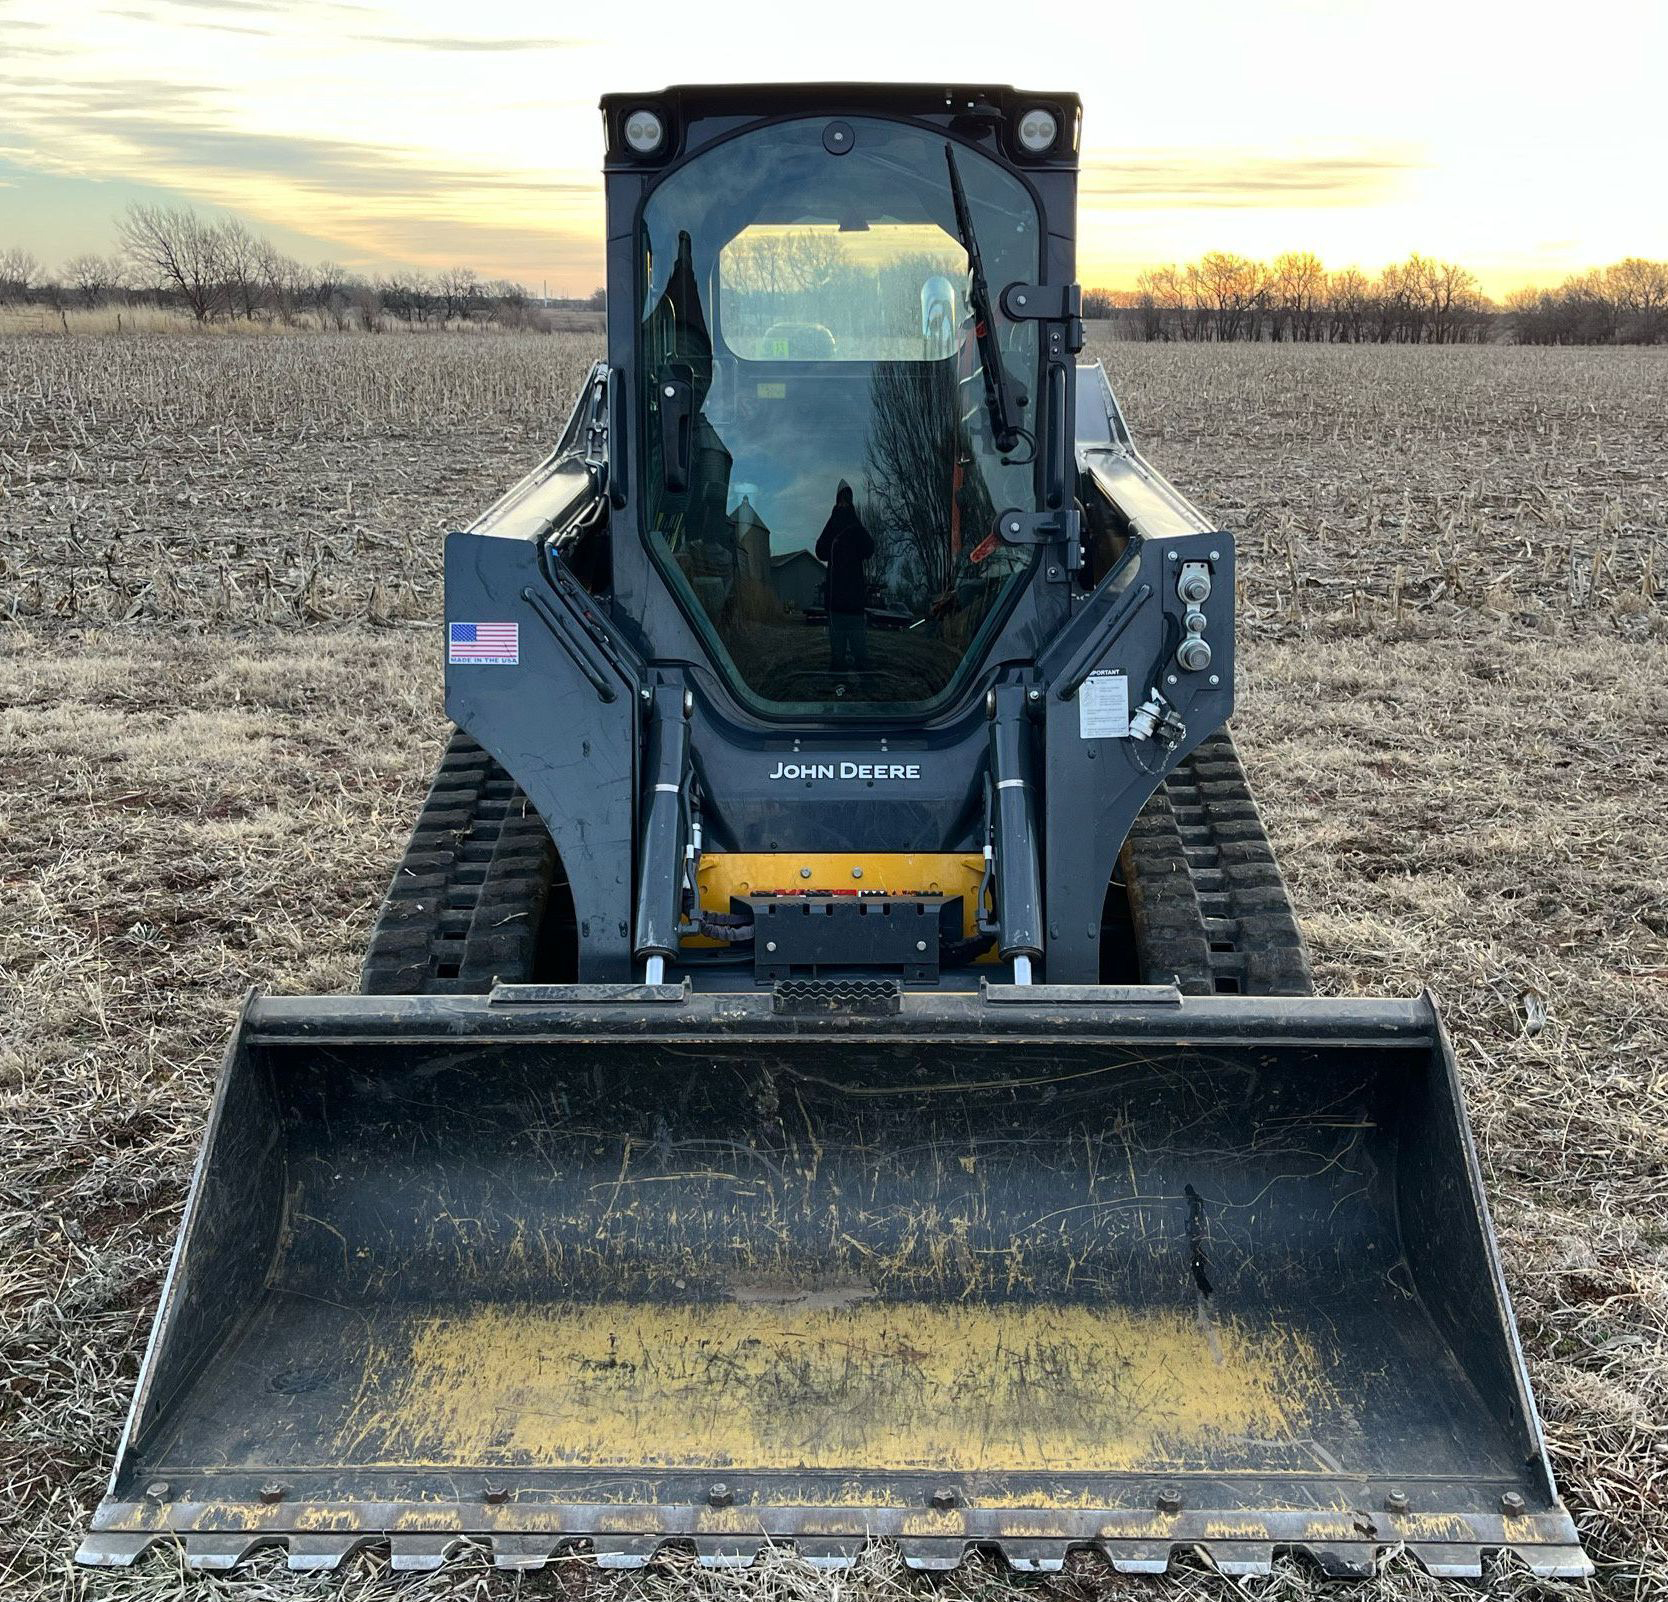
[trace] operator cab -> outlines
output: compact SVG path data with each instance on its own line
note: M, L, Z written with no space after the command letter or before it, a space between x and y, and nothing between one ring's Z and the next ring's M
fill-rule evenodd
M635 520L651 560L732 696L757 714L822 719L851 714L931 714L963 690L1038 565L1039 545L998 538L998 512L1044 513L1038 446L1042 348L1038 321L993 315L988 301L1005 287L1047 281L1048 220L1033 183L1001 154L1001 117L989 105L964 118L797 114L790 102L759 118L727 118L722 136L700 126L686 99L685 152L670 156L677 131L662 127L659 170L644 185L634 228L639 290L634 310ZM611 152L629 164L640 120L624 98L610 110ZM1074 164L1075 117L1049 114L1063 163Z

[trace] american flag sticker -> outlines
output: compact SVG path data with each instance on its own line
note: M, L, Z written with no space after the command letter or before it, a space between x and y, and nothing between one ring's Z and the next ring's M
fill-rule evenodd
M515 622L450 622L448 626L448 660L449 664L516 665L519 661L519 625Z

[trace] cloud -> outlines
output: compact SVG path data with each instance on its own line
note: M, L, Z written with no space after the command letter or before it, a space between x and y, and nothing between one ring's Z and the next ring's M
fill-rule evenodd
M186 10L204 10L219 14L228 11L238 11L280 15L292 13L298 9L293 0L163 0L164 4ZM368 6L350 3L346 0L312 0L313 9L359 12L370 10Z
M0 82L24 132L33 132L41 143L30 164L60 170L78 170L94 161L107 166L111 144L122 147L124 167L157 181L216 180L229 184L255 178L274 181L324 197L353 197L393 205L418 202L434 204L463 199L589 195L598 189L596 180L519 174L459 166L418 151L300 133L266 132L235 127L216 114L212 92L195 86L149 81L102 82L96 86L56 85L0 73Z
M1263 154L1184 149L1094 154L1085 159L1079 194L1085 203L1114 202L1146 208L1264 208L1286 204L1318 207L1360 205L1380 201L1398 189L1401 178L1425 165L1412 152L1398 146L1377 151L1311 155Z
M483 38L459 36L409 36L393 34L356 34L353 38L362 42L448 53L489 53L577 49L587 47L592 41L578 38L525 37L521 38Z

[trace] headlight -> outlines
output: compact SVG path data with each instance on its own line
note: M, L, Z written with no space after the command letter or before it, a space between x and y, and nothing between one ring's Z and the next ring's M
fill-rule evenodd
M631 150L640 155L650 155L659 148L664 138L664 128L660 117L651 110L639 109L628 116L624 125L624 138Z
M1020 146L1030 154L1040 154L1048 150L1055 144L1059 130L1058 120L1052 112L1042 108L1034 108L1023 115L1018 123L1017 136Z

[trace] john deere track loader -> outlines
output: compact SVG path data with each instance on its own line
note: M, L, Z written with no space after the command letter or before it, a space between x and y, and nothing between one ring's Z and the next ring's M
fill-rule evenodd
M1037 1570L1091 1547L1124 1571L1162 1571L1179 1547L1249 1575L1291 1548L1346 1576L1403 1544L1437 1575L1475 1574L1497 1548L1552 1576L1588 1569L1549 1473L1448 1045L1431 1000L1315 999L1298 929L1225 726L1234 701L1234 545L1139 456L1100 368L1084 365L1075 255L1078 100L995 87L692 87L605 98L609 344L552 456L446 549L446 707L457 728L371 939L360 996L249 999L237 1024L113 1480L80 1557L118 1565L175 1536L193 1565L228 1568L266 1544L313 1569L385 1540L397 1568L431 1567L471 1539L511 1567L578 1550L626 1566L681 1542L707 1564L747 1563L767 1544L834 1566L880 1538L926 1569L983 1549Z

